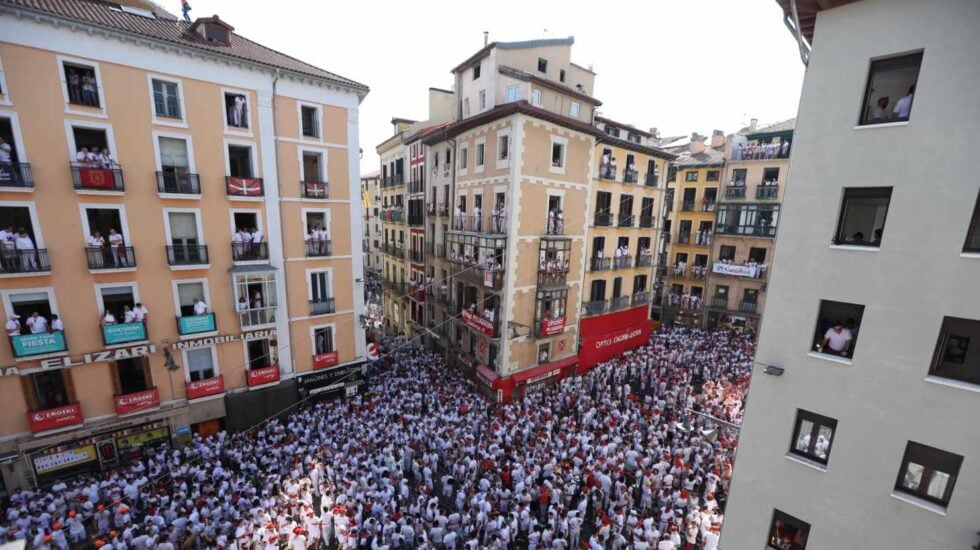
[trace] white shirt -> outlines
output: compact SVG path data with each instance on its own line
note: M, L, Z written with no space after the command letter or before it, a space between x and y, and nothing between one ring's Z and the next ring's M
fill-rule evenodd
M5 327L6 332L7 331L8 335L20 335L21 325L17 320L11 319L6 322Z
M47 332L47 321L44 317L39 315L38 317L32 317L27 320L27 324L30 328L32 334L35 334Z
M123 238L121 234L116 233L114 234L110 234L109 237L109 241L111 245L115 246L122 243L123 242Z
M909 117L913 99L913 94L909 94L899 99L893 111L900 118L907 118Z
M127 323L131 323L136 321L136 314L133 310L129 310L124 312L124 322Z
M11 153L12 149L10 145L6 143L0 145L0 162L6 163L10 163L12 160Z
M831 327L826 331L824 336L828 341L828 347L835 351L842 351L845 347L845 345L853 339L851 331L844 327L839 334Z
M56 331L62 331L64 330L64 326L63 322L59 317L58 319L54 319L51 323L51 328Z
M114 315L107 311L103 318L103 323L106 324L115 324L116 322Z
M194 315L202 315L206 313L208 307L206 303L202 301L198 301L198 302L194 304Z
M148 315L148 309L144 306L137 306L133 310L135 316L135 320L140 321L144 321Z
M255 231L253 234L252 232L250 236L251 238L251 242L256 243L260 243L262 240L262 233L259 231Z
M101 237L89 236L87 239L87 243L89 247L102 247L104 244L104 239Z
M31 250L35 249L34 244L30 237L25 235L24 237L18 236L15 240L15 248L18 250Z

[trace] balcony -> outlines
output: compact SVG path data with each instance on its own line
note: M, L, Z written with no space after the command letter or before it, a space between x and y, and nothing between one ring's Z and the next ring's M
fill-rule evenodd
M409 256L411 261L419 264L423 263L425 258L423 251L414 249L411 249Z
M438 203L436 206L436 215L440 217L445 217L449 215L449 205L442 203Z
M264 182L262 178L248 177L240 177L226 176L226 194L228 197L241 198L256 198L264 196Z
M693 280L702 280L702 281L706 279L707 269L705 266L695 264L691 266L690 271L690 278Z
M136 267L136 253L131 246L127 246L117 245L119 246L85 247L85 254L88 258L88 268L92 270L109 269L127 269L132 267Z
M766 237L769 238L775 237L776 227L772 225L767 224L765 225L717 225L715 233L721 235L744 236Z
M390 207L382 209L381 218L383 222L396 223L404 223L405 219L405 212L399 207Z
M686 278L688 271L688 267L683 264L677 264L671 268L671 273L672 277L679 278Z
M0 163L0 188L29 189L33 188L33 180L31 168L28 163L11 163Z
M308 199L329 199L329 187L327 182L311 181L301 180L300 185L301 197Z
M712 271L714 274L754 279L765 279L769 270L765 264L759 264L755 262L749 262L737 264L728 259L723 259L713 264Z
M539 270L537 273L537 285L539 289L546 289L562 287L567 284L567 275L569 271L566 267L561 269Z
M425 192L425 184L424 180L411 180L408 185L408 192L411 194L417 194Z
M477 333L487 338L494 339L499 338L500 334L499 325L499 319L491 320L478 313L466 309L461 312L460 319L464 324L472 329Z
M446 259L447 257L447 246L444 242L435 246L435 255L437 258Z
M560 334L564 331L567 319L564 315L555 315L545 311L544 317L535 317L533 331L535 338L539 339L546 338ZM562 302L562 310L564 310L564 302Z
M251 243L233 243L231 244L233 261L237 262L258 261L265 261L269 260L267 242Z
M672 241L672 237L670 233L666 232L662 232L661 235L663 239L664 244L670 244Z
M632 228L634 224L634 215L620 215L618 219L618 227L623 228Z
M582 307L583 316L591 316L598 315L606 312L607 308L607 301L603 300L596 300L598 301L583 302Z
M758 302L743 301L739 305L738 311L746 313L757 313L758 307Z
M611 164L605 164L600 166L599 174L599 178L603 179L611 180L616 181L616 170Z
M382 178L382 188L389 188L396 187L404 185L404 174L397 174L395 175L389 176Z
M124 192L124 181L121 167L105 168L98 166L79 163L71 163L70 165L74 189L81 191L110 192Z
M691 244L691 235L690 231L685 233L678 233L677 244Z
M756 199L761 200L774 200L778 199L779 195L779 185L762 185L756 188Z
M730 185L725 187L725 199L745 199L746 195L746 188L742 185Z
M63 352L67 350L67 343L65 335L63 331L56 331L33 334L29 334L13 335L9 336L12 351L14 358L21 358Z
M44 409L37 409L29 411L26 415L30 431L36 433L82 424L84 420L80 403L75 402L67 405Z
M589 267L592 272L611 270L612 258L592 257L590 261Z
M12 249L0 249L0 275L13 274L46 273L51 271L47 249L16 250Z
M631 302L631 296L619 296L611 298L609 309L611 311L616 311L628 308Z
M624 172L624 183L631 183L635 184L638 180L638 172L635 170L626 169Z
M650 253L645 254L641 253L636 259L636 265L635 267L639 268L648 267L652 267L653 263L653 257Z
M748 145L737 148L732 151L732 160L768 160L789 158L792 142L788 141L779 144L770 144Z
M184 244L182 245L170 245L166 247L168 259L168 265L173 266L209 265L209 260L208 249L207 245L194 245Z
M464 281L478 287L487 288L491 288L495 290L499 290L503 288L503 269L496 269L490 270L474 265L470 266L459 264L454 264L451 274L454 277L458 277Z
M249 308L236 311L240 327L243 330L248 328L272 324L276 322L276 306L255 308Z
M715 212L717 207L717 203L712 200L706 201L708 202L702 201L700 208L700 212Z
M472 215L458 215L454 217L451 230L458 231L504 235L507 229L506 216L502 214L494 214L487 217Z
M209 396L223 394L225 390L223 378L220 374L219 376L196 381L185 382L186 396L188 400L198 399Z
M215 313L206 313L201 315L177 316L176 321L179 335L183 336L217 331Z
M727 309L728 305L728 301L727 297L715 297L710 301L710 306L713 308Z
M200 183L198 174L170 172L156 172L158 192L162 194L173 194L180 195L199 196L201 193Z
M108 346L148 340L148 336L147 329L144 322L131 322L125 323L106 324L102 326L102 337L104 345Z
M654 228L656 217L649 215L641 215L639 218L639 228L645 228L650 229Z
M645 176L645 185L648 187L658 187L659 174L655 173L647 173Z
M404 260L405 256L404 248L404 244L396 245L392 243L384 243L380 246L383 253L396 258Z
M681 212L693 212L695 209L695 201L691 200L689 201L683 201L681 207Z
M707 230L699 230L694 236L694 245L699 246L711 246L711 230L709 229Z
M631 300L631 306L634 307L644 305L648 305L651 301L651 293L648 291L642 291L636 293L632 295Z
M335 299L332 297L322 297L324 298L314 299L309 301L309 307L310 315L322 315L335 313Z
M321 137L319 125L319 121L314 118L308 118L304 112L302 123L302 136L307 137L317 138Z
M633 259L633 255L624 255L617 257L613 258L613 270L628 269L632 268Z
M665 306L687 310L697 310L701 309L703 302L702 297L695 295L683 295L674 293L670 293L665 296Z
M594 225L598 227L612 227L612 216L611 212L607 211L600 211L595 213Z
M308 240L304 244L305 257L327 257L332 255L332 240Z

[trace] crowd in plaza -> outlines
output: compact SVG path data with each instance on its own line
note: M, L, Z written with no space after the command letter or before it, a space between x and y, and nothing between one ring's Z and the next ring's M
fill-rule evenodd
M193 438L192 442L100 474L65 480L43 489L15 491L4 504L0 543L22 538L36 548L96 547L133 550L190 548L257 549L356 548L389 549L428 548L457 550L482 548L712 550L717 547L737 439L734 426L740 422L755 346L751 335L677 328L654 332L648 344L586 372L531 391L507 404L493 403L435 355L397 336L382 343L386 355L373 366L370 392L362 396L313 404L280 420L273 419L245 433Z

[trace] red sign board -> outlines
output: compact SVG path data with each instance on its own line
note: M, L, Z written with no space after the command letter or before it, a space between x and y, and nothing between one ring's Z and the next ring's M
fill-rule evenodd
M27 417L30 429L33 433L66 427L83 423L83 418L80 404L76 404L71 405L27 413Z
M645 344L649 338L651 326L647 318L648 310L646 306L640 307L582 319L580 323L580 331L582 335L582 343L579 355L580 361L580 369L587 369L630 350Z
M562 333L564 330L567 317L563 316L555 319L543 319L541 323L540 330L541 336L550 336Z
M256 369L249 369L247 372L247 384L250 386L257 386L272 383L278 381L280 378L280 370L277 364L272 366Z
M252 197L259 197L263 196L262 180L251 178L229 177L227 180L227 191L229 195Z
M114 398L114 406L117 414L122 415L147 410L154 409L160 406L160 400L158 390L154 388L148 390L116 396Z
M79 168L78 171L82 188L99 189L106 189L111 190L116 189L115 175L112 169L94 168Z
M331 367L339 365L339 357L338 352L332 351L313 355L313 367L314 369Z
M186 383L187 399L195 399L223 393L224 387L223 377L219 376L199 381Z
M491 321L479 315L473 313L468 310L463 310L462 317L464 323L477 330L489 338L494 338L494 327Z

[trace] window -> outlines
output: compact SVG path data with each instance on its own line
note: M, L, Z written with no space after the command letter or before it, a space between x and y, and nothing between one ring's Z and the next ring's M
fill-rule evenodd
M29 410L36 411L56 408L68 405L75 401L70 372L67 368L59 371L40 372L29 375L26 379L29 385L29 393L27 393L27 399Z
M744 186L747 176L747 169L742 168L740 169L733 169L731 185L738 186Z
M65 82L67 86L69 103L88 107L101 108L100 91L100 84L94 67L90 66L65 62L63 66Z
M532 105L541 107L542 103L542 94L540 90L534 89L532 91L532 96L531 101Z
M320 137L319 122L319 109L312 106L301 106L301 114L302 132L303 136L316 138Z
M152 80L155 116L180 119L182 115L178 85L176 82L172 82L156 79Z
M696 171L689 171L685 173L685 181L690 182L694 182L698 181L698 172Z
M137 358L121 359L114 362L114 368L111 372L113 379L114 390L116 395L123 395L143 391L152 388L152 380L149 368L149 361L147 357L135 357Z
M923 56L922 52L872 61L870 67L859 124L864 125L908 121L912 107L916 84Z
M313 332L314 349L316 354L329 353L335 351L333 327L331 326L315 328Z
M458 159L460 170L466 170L467 166L468 153L468 149L465 147L461 147L460 154Z
M227 150L229 167L229 176L239 178L253 178L251 146L229 145Z
M608 126L606 126L604 130L607 135L618 138L620 137L620 133L619 129L614 127Z
M774 510L766 547L771 549L780 550L805 550L808 536L810 528L809 524L805 522L778 510Z
M798 410L790 452L794 454L823 464L827 464L837 423L834 419L804 410Z
M179 312L181 317L207 314L209 310L205 286L203 282L197 281L192 282L178 282L175 284L179 308Z
M498 137L498 157L500 160L504 160L508 159L509 155L509 135L503 135Z
M215 377L216 373L214 366L213 348L208 347L206 348L192 349L186 350L185 362L190 383L209 379Z
M479 93L479 108L481 109L485 109L487 105L486 98L486 91L482 89Z
M876 188L845 188L836 232L834 238L834 244L855 246L872 247L880 246L886 216L892 191L891 187L878 187Z
M551 166L557 168L564 168L564 159L565 147L563 143L558 143L552 142Z
M224 95L224 103L226 111L226 124L230 127L245 129L249 129L249 122L248 101L246 95L239 93L226 92Z
M519 101L521 94L521 89L520 85L511 85L506 88L506 93L507 101L510 102Z
M764 168L762 180L764 184L773 185L778 183L779 175L779 167L772 167L770 168Z
M826 300L822 300L815 333L815 348L818 353L849 358L853 355L865 306Z
M476 144L475 161L475 165L478 167L482 167L484 164L485 146L484 142Z
M720 247L719 260L726 261L734 261L735 257L736 247L731 245L721 245Z
M278 366L278 351L277 340L268 338L251 340L246 343L246 362L249 370L256 370L274 366Z
M472 76L473 80L476 80L480 78L481 72L481 64L478 64L473 67L472 72Z
M980 321L976 320L952 317L944 317L933 360L929 373L934 376L980 385Z
M904 493L926 500L944 507L948 504L964 457L914 442L909 441L904 454L895 487L896 491Z
M564 83L566 78L566 71L563 69L562 68L559 72L559 78L560 82Z
M537 64L537 68L538 72L545 73L547 73L547 60L543 58L539 58Z
M711 170L706 172L706 181L713 182L719 181L720 177L720 171L716 170Z
M975 253L980 252L980 195L979 193L974 210L963 251Z
M239 324L243 328L273 323L277 320L275 313L277 303L276 280L275 272L268 271L245 274L234 275L234 288L235 309L239 317Z
M572 102L570 105L570 109L569 113L571 117L576 118L580 117L580 104L576 102Z

